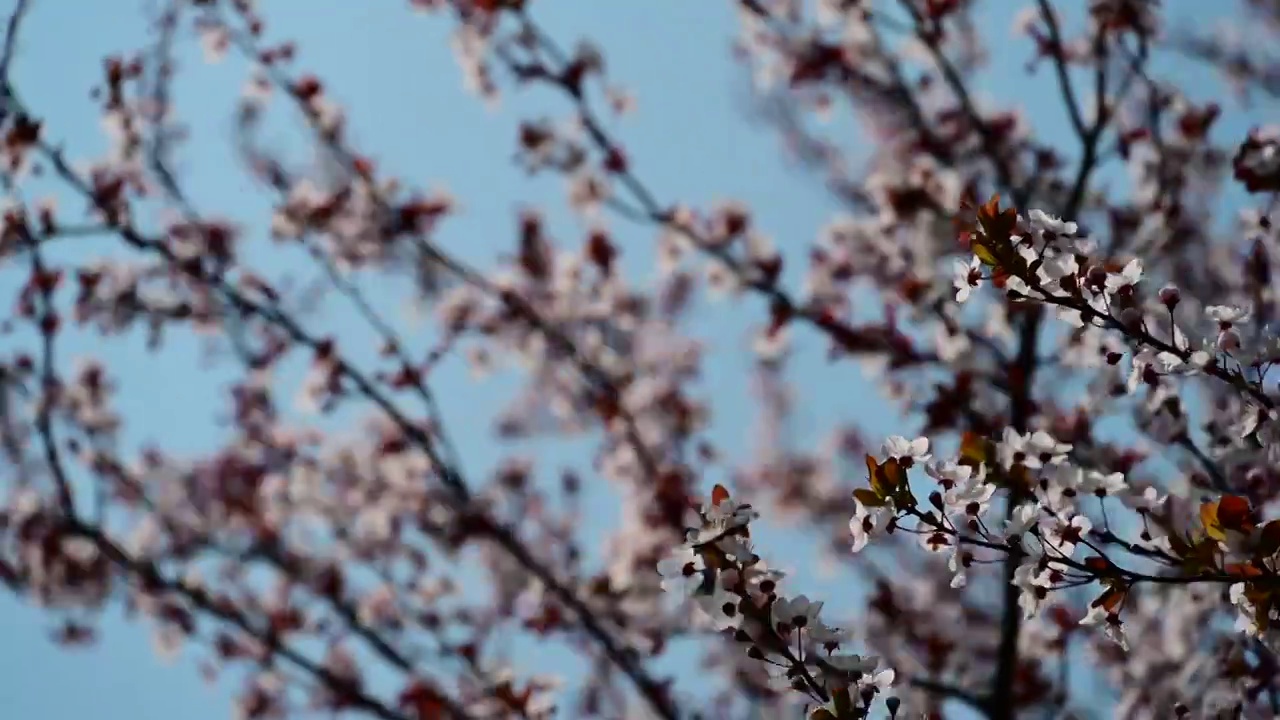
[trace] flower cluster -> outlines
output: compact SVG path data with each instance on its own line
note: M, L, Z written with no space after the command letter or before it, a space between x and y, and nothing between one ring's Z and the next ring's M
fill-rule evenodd
M894 696L884 696L893 685L895 673L891 668L879 669L880 659L846 652L852 638L849 631L827 625L821 617L822 603L802 595L787 596L779 585L784 573L770 569L754 551L750 536L750 523L758 516L749 504L735 502L724 487L717 484L707 502L691 513L685 542L657 564L664 590L684 599L689 599L715 630L728 632L747 657L764 665L770 676L773 689L801 692L817 704L808 715L815 720L866 718L874 702L882 698L892 717L896 716L901 702Z

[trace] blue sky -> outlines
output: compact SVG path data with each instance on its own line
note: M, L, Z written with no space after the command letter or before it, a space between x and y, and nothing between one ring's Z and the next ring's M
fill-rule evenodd
M300 42L300 66L321 75L348 110L354 139L381 165L421 187L445 186L462 201L464 213L446 224L439 239L446 248L482 267L512 246L515 212L528 204L546 209L553 235L572 244L582 236L582 225L564 209L562 185L557 178L528 178L509 162L518 119L565 110L560 98L544 92L507 99L493 112L465 93L448 44L447 21L410 16L404 2L360 3L338 0L296 0L265 5L272 27ZM773 137L745 120L743 75L729 56L729 42L737 26L730 1L613 0L606 2L533 2L540 23L568 45L585 34L607 49L609 73L637 94L638 113L617 127L638 172L662 198L702 205L723 198L738 198L753 207L760 223L787 252L800 253L835 209L815 179L784 164ZM229 717L229 694L198 679L189 655L171 664L157 658L143 629L110 615L98 647L70 653L46 641L47 623L39 612L0 596L0 704L7 717L58 720L92 715L105 720L211 720ZM45 119L48 136L64 139L73 159L101 153L104 141L87 91L98 80L103 55L145 45L142 2L36 1L15 65L24 100ZM225 372L199 369L197 345L181 340L160 356L148 355L136 337L101 346L79 337L64 350L64 359L91 352L105 357L123 386L121 409L130 422L129 445L155 440L184 453L210 447L222 433L214 421ZM181 57L177 105L196 140L184 149L182 171L197 205L259 224L270 204L264 190L249 182L229 152L232 103L244 74L235 63L207 69L189 43ZM745 453L752 429L746 330L759 307L749 302L740 309L701 308L690 327L714 349L703 389L716 400L716 436L727 448ZM822 364L820 342L804 338L795 375L806 377L793 436L813 439L836 422L857 419L884 432L908 430L880 413L858 370ZM452 364L438 378L445 413L474 475L485 471L494 452L486 421L515 386L510 377L477 384ZM1043 133L1065 137L1066 121L1048 79L1027 80L1020 69L1030 44L1006 42L1013 3L998 0L990 11L995 67L987 87L1001 98L1021 96L1032 120ZM654 233L618 224L625 259L635 267L652 266ZM584 531L600 536L615 516L608 490L593 487ZM761 543L766 553L804 557L803 535L778 529ZM573 447L537 447L544 473L583 459ZM322 326L347 337L357 335L355 315L336 309L323 315ZM837 586L798 566L800 590L834 590ZM269 272L284 271L286 258L266 253L254 263ZM0 271L0 296L11 297L17 275ZM267 136L289 146L300 133L281 128ZM76 257L98 253L95 239L75 248Z

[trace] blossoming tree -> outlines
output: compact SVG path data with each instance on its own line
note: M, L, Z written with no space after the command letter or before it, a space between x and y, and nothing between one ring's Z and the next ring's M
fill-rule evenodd
M1214 132L1220 118L1280 96L1280 3L1242 0L1235 35L1172 24L1155 0L1032 1L1013 22L1037 76L1057 89L1071 133L1041 138L1016 110L979 101L976 75L993 34L970 0L738 0L737 52L771 128L847 209L809 248L775 247L743 204L698 208L670 201L648 184L603 116L631 106L598 46L553 36L532 0L410 0L404 9L452 26L464 78L480 97L540 92L560 103L566 121L527 119L514 142L520 164L568 178L570 204L657 230L658 284L630 278L604 220L579 245L554 245L538 214L522 217L513 257L475 268L434 241L454 202L393 180L349 138L335 94L296 60L296 49L251 0L172 0L163 4L148 48L107 60L96 94L112 144L108 155L81 163L9 74L32 0L18 0L7 25L0 75L6 206L0 259L23 272L0 358L4 470L0 511L0 581L56 618L60 643L90 643L100 610L119 603L153 624L165 643L199 646L210 671L237 674L243 718L293 717L320 710L391 719L546 717L987 717L1263 718L1279 716L1280 396L1266 376L1280 356L1272 259L1280 235L1269 220L1280 186L1280 126L1259 125L1243 136ZM780 416L792 344L824 342L836 367L868 366L917 427L882 440L842 428L826 450L790 449L764 467L737 467L704 437L718 404L696 385L704 355L686 311L704 291L763 300L755 363ZM588 565L568 511L586 478L567 475L553 488L514 462L488 481L470 475L436 399L432 368L458 353L480 366L521 358L528 382L498 425L501 437L587 435L595 447L592 473L627 499L608 568ZM106 341L140 329L157 352L171 334L201 333L240 376L230 391L231 439L197 460L158 447L127 453L112 366L94 361L70 368L58 348L71 331ZM173 162L182 138L169 111L174 49L195 31L211 57L235 54L253 65L238 109L235 150L275 205L259 229L242 228L198 205ZM840 600L800 595L776 567L804 562L751 539L759 515L785 511L823 532L873 591L857 622L840 627L824 612ZM570 691L500 661L492 647L511 632L574 645L594 670ZM354 278L407 273L433 320L431 348L419 352ZM345 299L381 347L371 362L343 337L315 333L306 311L320 294ZM320 170L297 167L266 141L263 127L276 106L295 109L325 161ZM296 250L321 273L315 287L291 288L245 259L264 236ZM305 365L301 394L320 416L367 413L355 434L297 419L282 407L278 374ZM1221 103L1195 97L1160 69L1165 56L1220 70L1229 82ZM875 150L854 164L816 119L851 108ZM675 642L700 642L712 672L678 683L661 660ZM440 564L477 549L489 592L465 593ZM86 234L114 238L121 255L93 263L59 248ZM82 207L55 207L38 196L53 186ZM875 306L879 321L856 321L853 306Z

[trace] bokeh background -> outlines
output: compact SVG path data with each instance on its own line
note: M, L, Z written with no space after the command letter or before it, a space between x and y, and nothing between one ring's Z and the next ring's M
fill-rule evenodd
M405 1L279 0L262 5L275 39L293 38L301 50L296 67L317 73L346 108L354 141L388 170L423 188L446 187L463 206L436 236L448 250L483 268L512 248L517 211L527 206L543 209L554 237L576 244L586 226L567 208L562 178L528 176L511 161L518 122L525 117L566 114L562 99L546 91L507 94L497 108L488 108L465 90L449 41L450 20L412 14ZM534 0L532 13L564 46L588 36L605 49L609 76L636 94L636 113L612 123L639 173L662 200L702 206L723 198L743 200L787 255L798 259L839 207L813 174L787 161L775 134L753 116L749 78L730 51L738 26L734 3L726 0ZM48 616L7 595L0 595L0 717L16 720L220 720L231 716L230 685L202 681L191 652L164 658L155 651L148 629L110 613L94 647L68 651L50 642ZM148 6L136 0L36 0L16 56L15 78L26 102L45 120L47 137L62 139L72 159L100 156L107 146L90 88L100 81L103 57L148 46ZM63 359L93 354L105 360L121 384L120 410L129 421L125 443L134 448L153 441L180 455L214 447L224 429L217 421L229 372L205 361L198 341L176 336L158 356L145 351L141 336L105 343L83 336L67 342ZM231 151L234 101L247 74L241 60L205 64L198 41L186 36L179 44L175 102L193 138L181 149L179 171L196 205L260 228L269 216L271 194L251 181ZM731 459L746 459L759 450L749 333L764 309L751 299L740 304L701 304L686 328L711 348L703 390L714 399L714 435ZM856 423L874 435L910 432L913 419L895 416L867 373L849 363L828 366L820 339L799 333L789 377L795 382L795 411L784 437L808 447L839 423ZM986 0L978 18L987 28L989 63L978 94L1019 105L1042 138L1060 137L1069 157L1075 141L1047 68L1032 76L1024 68L1033 44L1012 31L1020 1ZM478 382L459 361L442 365L434 382L470 473L478 477L495 469L492 420L518 385L518 375L503 373ZM849 573L815 560L814 537L767 517L759 543L773 563L793 573L793 588L827 599L831 620L856 619L863 587ZM642 283L655 272L655 231L613 221L631 277ZM618 499L606 484L587 475L583 533L603 539L615 525ZM585 444L556 441L520 447L549 478L561 466L590 467ZM516 668L559 671L569 682L582 668L567 649L537 654L517 643L509 649ZM377 346L350 309L327 308L315 321L373 355ZM1192 97L1227 101L1227 89L1210 74L1187 63L1176 69ZM1226 20L1231 8L1192 0L1165 0L1175 14L1202 24ZM263 138L302 153L308 152L301 126L281 124ZM409 285L392 282L377 292L408 327L415 327L402 302ZM289 272L288 259L266 250L253 263L268 274ZM89 238L63 253L107 256L110 238ZM13 298L23 274L0 267L0 297ZM1214 132L1240 136L1249 122L1231 114ZM661 669L678 669L693 656L676 647ZM852 158L870 150L848 122ZM80 203L62 195L63 210L79 213ZM1126 179L1117 173L1110 180L1121 193ZM0 10L9 14L14 0L0 0Z

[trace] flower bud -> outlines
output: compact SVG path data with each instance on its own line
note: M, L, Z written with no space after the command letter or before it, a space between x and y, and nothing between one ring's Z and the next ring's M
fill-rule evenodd
M941 511L943 508L943 499L941 494L935 490L929 494L928 499L931 505Z
M1161 303L1167 307L1171 312L1180 303L1180 292L1178 288L1172 285L1168 285L1161 289L1158 296Z

